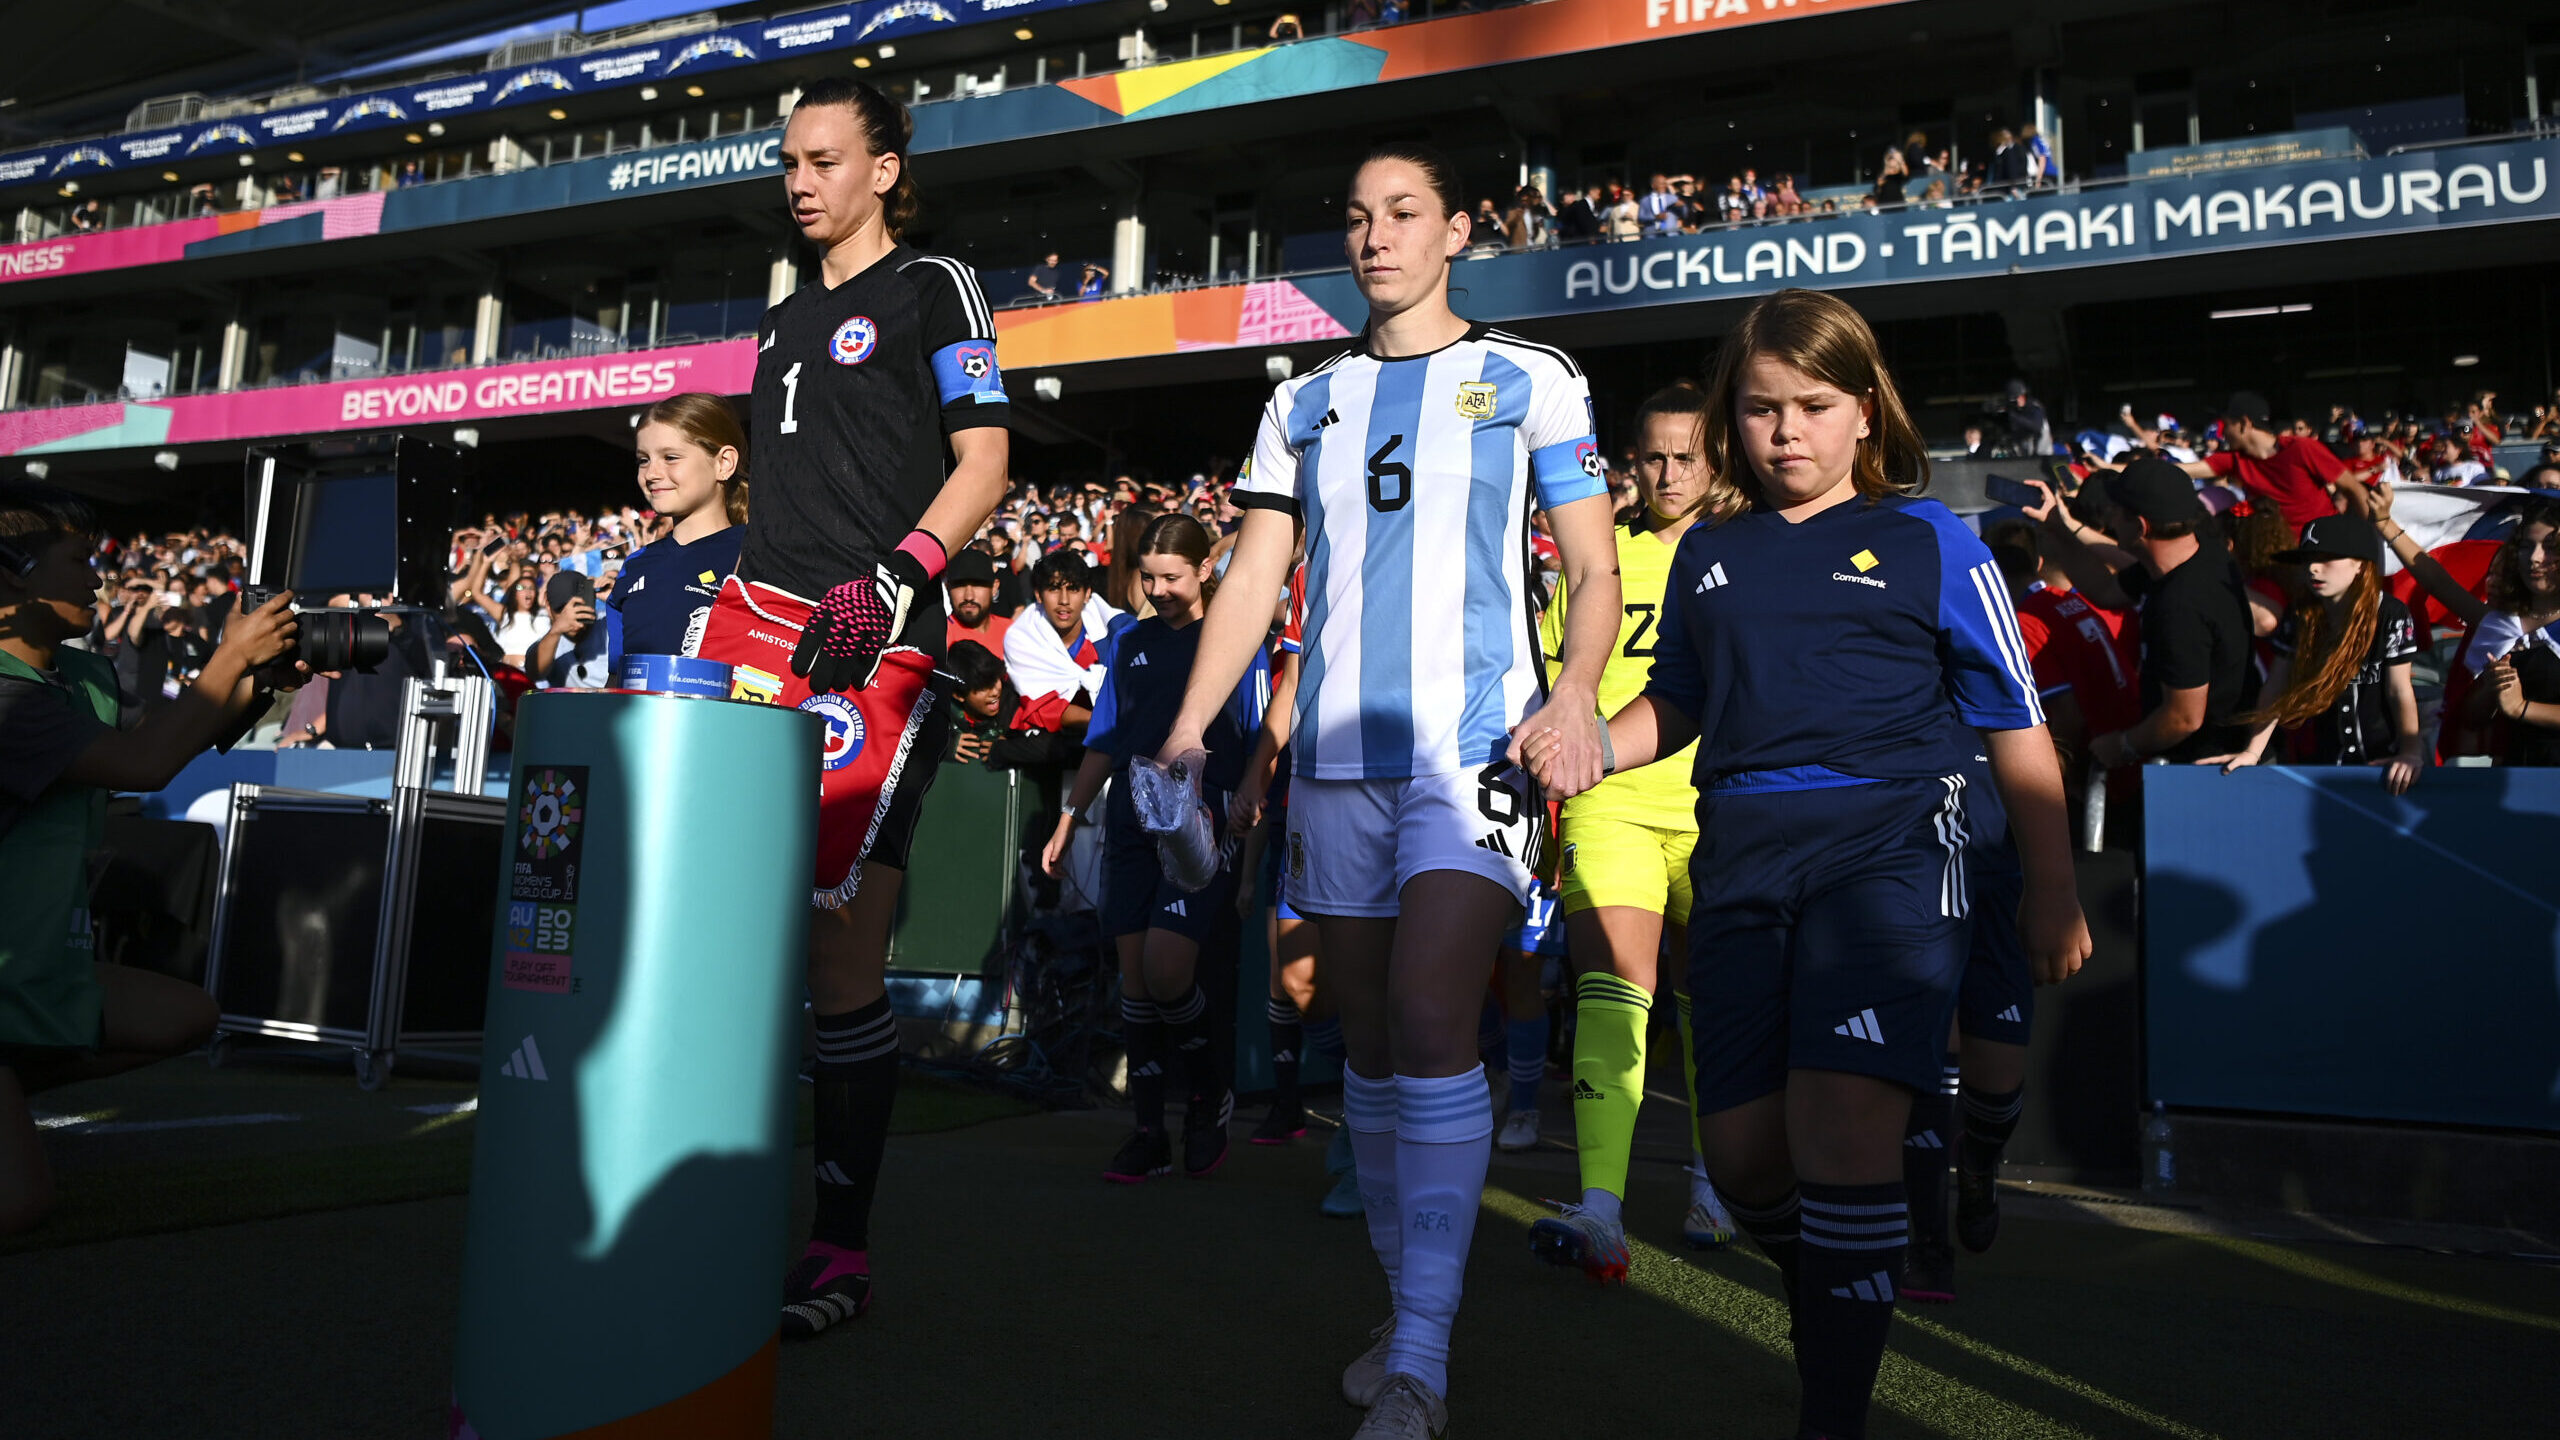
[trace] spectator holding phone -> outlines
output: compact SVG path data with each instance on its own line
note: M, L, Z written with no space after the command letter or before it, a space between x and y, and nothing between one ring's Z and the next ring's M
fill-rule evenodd
M2107 530L2103 536L2055 500L2026 512L2048 528L2059 560L2085 600L2102 610L2139 610L2143 641L2139 671L2142 718L2131 726L2091 737L2091 757L2110 769L2158 758L2180 763L2240 752L2250 737L2237 719L2257 698L2249 610L2238 571L2220 543L2207 544L2202 533L2211 519L2191 480L2172 462L2146 456L2117 472L2101 472Z
M534 645L527 670L543 688L600 689L610 685L612 644L608 626L600 620L595 583L578 571L562 571L551 576L544 593L552 617L548 630Z
M2426 763L2410 666L2417 649L2411 613L2382 584L2383 541L2375 526L2360 515L2338 514L2317 519L2305 527L2298 545L2273 557L2281 563L2305 565L2307 584L2274 633L2275 658L2265 685L2275 698L2243 720L2253 728L2247 744L2234 753L2204 757L2196 763L2220 763L2225 772L2260 763L2277 728L2309 731L2301 759L2316 765L2366 765L2384 768L2384 786L2394 795L2407 792Z
M52 1086L109 1075L193 1049L211 1033L219 1013L205 991L167 976L99 962L89 916L89 863L103 844L108 792L159 790L197 753L239 730L263 700L253 674L289 653L297 631L289 594L230 620L195 684L129 729L120 729L116 675L109 662L68 643L89 634L99 580L89 561L96 548L96 522L85 504L64 492L33 486L0 486L0 1236L34 1225L53 1204L52 1177L27 1097Z

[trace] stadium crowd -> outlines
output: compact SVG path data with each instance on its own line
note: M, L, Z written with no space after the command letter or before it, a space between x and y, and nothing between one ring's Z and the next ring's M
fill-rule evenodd
M2268 679L2275 633L2304 582L2302 564L2281 560L2308 521L2341 508L2390 534L2395 485L2560 487L2560 396L2527 414L2502 412L2495 392L2479 391L2435 417L2394 411L2370 419L2343 405L2277 422L2255 396L2234 397L2230 414L2193 426L2165 413L2138 419L2129 406L2107 427L2060 434L2021 381L1965 428L1960 453L1971 458L2049 458L2044 472L2061 490L2060 520L2088 533L2107 528L2106 504L2092 479L2155 455L2183 468L2250 589L2256 679ZM950 574L954 641L975 640L987 654L956 662L964 691L960 758L1072 767L1075 745L993 741L1067 735L1092 699L1078 649L1107 639L1114 617L1149 613L1132 552L1137 534L1159 513L1186 512L1218 537L1212 560L1220 564L1238 519L1231 462L1172 481L1141 473L1042 485L1019 481ZM541 686L603 687L616 584L630 555L669 534L668 516L627 504L613 509L488 513L452 535L450 623L509 696ZM97 560L102 585L91 646L115 662L130 721L174 699L210 658L247 569L245 546L227 532L200 528L103 541ZM386 747L396 743L399 681L426 668L426 653L403 629L382 672L318 679L273 719L279 746ZM2432 576L2403 556L2389 589L2410 608L2420 646L2464 637L2446 660L2469 657L2499 546L2471 540L2446 547ZM2470 684L2496 658L2484 650L2478 664L2447 664L2439 751L2527 764L2546 751L2491 714L2500 692ZM1641 504L1635 453L1623 447L1607 470L1617 509L1630 515ZM2041 584L2086 593L2059 559L2069 532L2039 541ZM2496 446L2532 438L2543 441L2537 460L2515 472L2497 466ZM1006 638L1014 621L1045 614L1059 645ZM2108 630L2129 673L2139 649L2119 617ZM1534 541L1550 574L1558 555L1542 533ZM365 604L373 597L328 595L302 603Z

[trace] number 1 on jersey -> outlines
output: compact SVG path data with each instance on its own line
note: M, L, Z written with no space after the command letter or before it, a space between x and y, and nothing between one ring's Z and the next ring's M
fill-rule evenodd
M797 423L794 413L798 380L802 366L801 362L794 362L781 377L785 393L785 403L778 433L787 434L796 433Z

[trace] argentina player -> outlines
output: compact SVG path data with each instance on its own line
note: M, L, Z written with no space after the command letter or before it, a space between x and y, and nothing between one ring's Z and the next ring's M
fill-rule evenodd
M1346 1398L1370 1408L1359 1437L1437 1437L1446 1427L1447 1348L1491 1149L1493 1114L1475 1043L1476 1021L1498 945L1520 914L1545 816L1540 798L1506 758L1512 730L1533 713L1557 736L1553 769L1582 789L1603 772L1595 692L1620 611L1608 493L1599 475L1586 380L1564 353L1465 321L1448 308L1448 265L1470 240L1453 169L1429 148L1396 145L1372 153L1352 179L1345 245L1370 314L1359 346L1280 386L1265 409L1249 476L1236 490L1246 517L1164 756L1193 748L1260 646L1292 553L1293 518L1306 524L1307 601L1284 870L1291 906L1315 920L1349 1049L1344 1102L1374 1248L1386 1272L1395 1312L1343 1378ZM1551 690L1545 684L1533 609L1527 522L1533 499L1546 509L1578 607Z

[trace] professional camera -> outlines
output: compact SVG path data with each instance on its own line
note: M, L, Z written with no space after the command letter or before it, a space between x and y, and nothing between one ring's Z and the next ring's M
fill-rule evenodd
M373 671L388 656L391 640L391 624L379 614L362 608L296 608L297 636L294 646L274 667L278 672L290 671L297 660L314 672ZM251 585L242 588L237 609L244 612L262 607L281 591L279 587Z
M289 673L297 660L314 672L373 671L390 653L392 630L382 611L440 614L446 606L445 542L455 509L461 453L414 437L378 435L297 446L253 448L246 454L245 503L251 546L249 577L239 597L239 609L255 609L286 589L296 593L297 645L275 668L277 678ZM333 596L361 597L355 606L325 604Z

